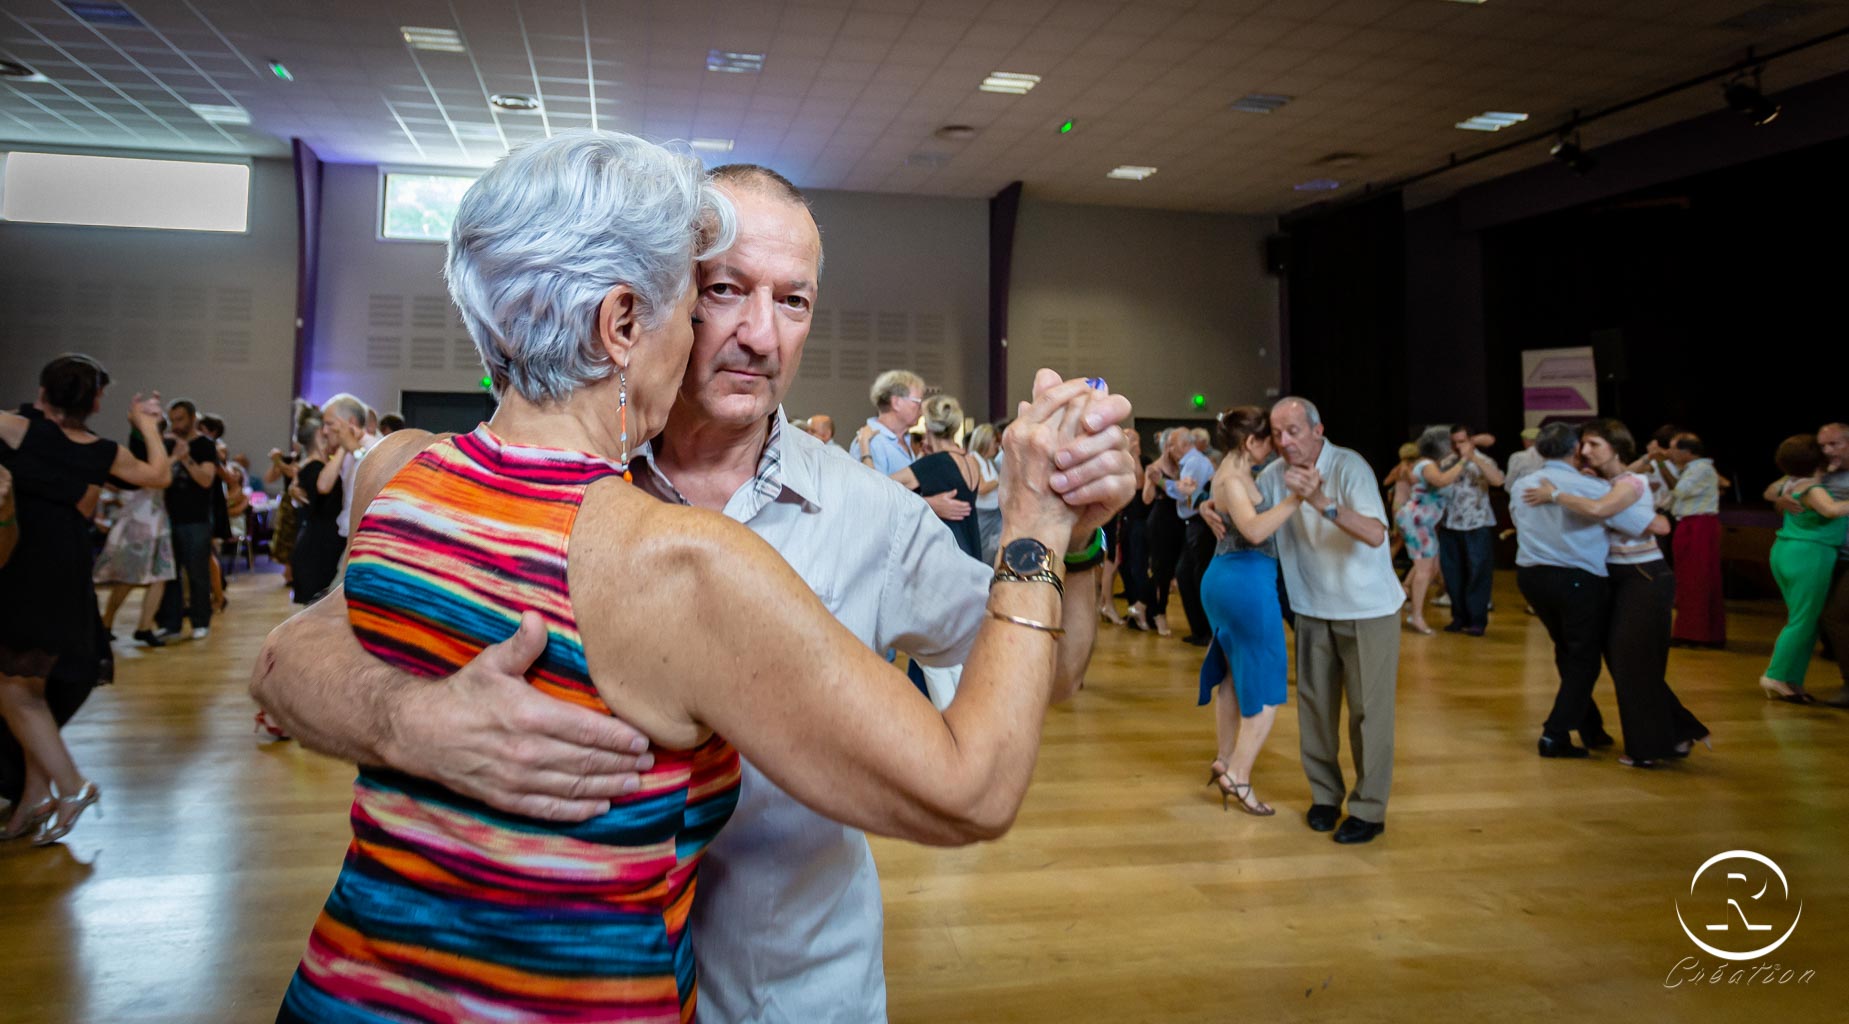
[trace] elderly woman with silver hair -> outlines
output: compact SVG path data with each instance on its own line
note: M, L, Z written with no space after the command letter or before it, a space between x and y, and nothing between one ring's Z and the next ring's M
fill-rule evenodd
M1043 716L1053 694L1063 558L1072 533L1105 520L1114 507L1070 508L1052 486L1053 461L1089 421L1121 422L1125 400L1043 375L1005 438L1004 558L955 703L940 715L887 663L846 631L771 548L725 517L658 501L633 484L635 449L663 427L690 355L696 259L730 245L734 212L694 160L617 133L578 130L514 151L465 194L451 236L446 278L501 399L493 419L464 436L387 438L362 462L345 590L352 626L371 654L417 674L439 677L517 631L545 631L544 653L527 673L532 686L560 700L614 713L646 733L656 751L635 792L592 820L567 826L501 813L430 782L363 766L352 810L354 841L279 1014L283 1021L590 1020L683 1021L695 1015L695 978L686 920L701 852L734 809L741 753L790 794L837 821L922 842L958 845L1007 831L1032 773Z

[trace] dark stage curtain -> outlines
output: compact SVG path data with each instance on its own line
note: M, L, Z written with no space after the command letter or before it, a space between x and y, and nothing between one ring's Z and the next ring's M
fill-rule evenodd
M1403 209L1399 195L1394 193L1321 215L1311 214L1286 225L1289 241L1289 263L1285 279L1287 392L1313 400L1321 411L1330 440L1359 451L1380 474L1395 461L1397 446L1408 438L1408 417L1405 314L1406 264Z

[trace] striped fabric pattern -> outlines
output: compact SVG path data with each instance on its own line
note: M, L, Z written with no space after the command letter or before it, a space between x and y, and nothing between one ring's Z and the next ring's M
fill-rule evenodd
M687 925L698 859L736 805L739 755L716 735L693 751L659 750L639 789L593 820L564 826L503 814L427 781L382 769L361 768L351 814L354 839L277 1019L347 1024L395 1022L689 1022L696 1008L694 962ZM546 621L549 641L527 678L534 687L561 700L607 712L589 677L566 581L566 548L585 487L623 468L586 453L506 445L484 426L433 446L408 463L367 511L352 542L346 585L351 624L369 653L418 676L447 676L488 646L512 636L523 610L536 610Z

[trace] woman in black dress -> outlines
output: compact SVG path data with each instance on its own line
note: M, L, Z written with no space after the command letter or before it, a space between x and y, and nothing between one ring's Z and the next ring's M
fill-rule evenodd
M61 659L96 660L100 625L91 573L91 520L102 486L111 475L142 488L164 486L170 467L159 431L161 399L136 395L129 409L129 421L146 442L149 458L144 462L125 447L90 433L84 421L99 408L109 375L93 358L75 354L58 357L42 369L37 402L14 413L0 412L0 461L12 474L20 540L12 556L0 570L0 713L26 753L26 777L21 797L0 838L14 839L32 835L37 846L60 840L99 796L97 787L80 773L64 744L45 696L46 679Z
M293 597L296 604L309 604L334 583L344 548L337 521L343 504L343 486L338 476L323 482L322 470L330 450L335 450L329 428L317 420L310 420L298 429L298 441L304 448L304 461L297 472L295 489L300 489L303 506L298 512L301 525L292 560Z
M1176 427L1164 431L1160 436L1161 451L1158 459L1145 468L1141 498L1148 507L1146 532L1148 548L1148 575L1144 590L1147 612L1153 621L1154 632L1163 637L1172 635L1165 618L1170 590L1185 544L1186 524L1180 519L1175 499L1167 493L1166 485L1179 479L1179 461L1193 441L1188 428Z

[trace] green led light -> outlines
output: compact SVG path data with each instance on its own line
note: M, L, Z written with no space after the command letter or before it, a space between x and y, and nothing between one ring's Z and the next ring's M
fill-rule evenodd
M1065 120L1058 128L1059 134L1067 134L1073 131L1075 127L1075 121L1071 120Z
M1207 396L1201 393L1197 393L1192 396L1191 401L1194 408L1199 409L1204 409L1207 404Z
M291 82L294 80L291 72L280 61L270 61L268 65L269 69L276 78L286 82Z
M491 390L491 376L484 376L481 380L480 385L485 390Z

